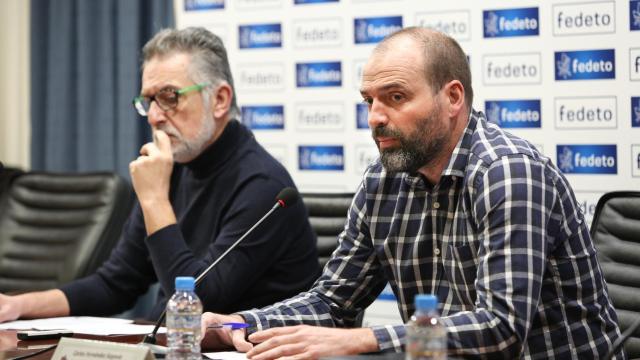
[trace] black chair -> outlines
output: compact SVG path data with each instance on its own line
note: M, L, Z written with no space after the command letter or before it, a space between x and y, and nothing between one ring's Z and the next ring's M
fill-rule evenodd
M317 238L318 260L322 269L335 249L337 245L338 236L344 228L346 222L348 210L351 204L354 193L338 193L334 194L324 193L305 193L300 195L309 213L309 220Z
M134 199L131 187L126 181L113 173L63 174L28 172L16 178L0 203L0 292L20 292L53 288L80 277L90 274L104 261L119 238L122 226L130 211Z
M7 167L3 166L0 162L0 198L4 196L10 187L13 181L19 176L25 172L19 168Z
M598 201L590 232L598 252L598 258L608 285L609 294L618 314L619 324L623 332L629 328L640 316L640 192L626 191L618 191L604 194ZM640 330L636 330L624 345L625 349L629 358L640 358Z

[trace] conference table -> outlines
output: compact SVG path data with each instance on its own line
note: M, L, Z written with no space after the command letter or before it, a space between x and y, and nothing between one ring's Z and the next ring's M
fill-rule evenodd
M22 341L17 339L17 330L0 330L0 360L9 360L17 357L26 356L30 354L37 354L28 359L51 359L55 349L53 346L57 344L58 340L51 339L47 340L36 340ZM144 335L113 335L105 336L78 334L73 334L74 338L108 341L133 344L138 343L143 339ZM158 334L158 344L165 345L166 339L163 334Z
M8 360L35 354L28 359L42 360L51 358L55 350L53 346L57 344L58 340L36 340L22 341L17 339L17 335L15 330L0 330L0 360ZM90 339L95 340L110 341L133 344L139 343L145 335L113 335L105 336L78 334L73 334L74 338ZM327 358L327 360L404 360L404 354L394 353L390 354L369 355L347 356L342 356ZM162 345L166 345L166 337L162 334L158 334L158 344Z

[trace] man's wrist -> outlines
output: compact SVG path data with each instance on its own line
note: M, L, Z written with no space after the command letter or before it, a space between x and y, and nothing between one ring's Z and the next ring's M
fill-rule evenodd
M379 352L378 342L371 328L359 328L357 329L353 329L356 335L355 336L356 341L353 342L354 348L353 354L357 354L375 352Z

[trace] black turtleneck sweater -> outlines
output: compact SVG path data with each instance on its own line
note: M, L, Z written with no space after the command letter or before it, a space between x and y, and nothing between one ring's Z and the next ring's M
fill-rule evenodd
M236 121L230 121L217 141L190 163L174 165L171 182L170 199L178 223L161 229L147 237L140 205L136 204L124 228L120 241L108 259L94 274L61 287L69 302L72 315L111 315L129 309L153 282L159 281L161 288L158 301L147 318L156 319L164 308L167 299L173 292L175 276L197 276L217 258L275 204L275 197L282 188L294 185L287 171L257 143L250 131ZM307 218L307 213L302 201L293 206L278 210L233 250L204 279L196 289L206 311L226 313L268 305L308 289L319 274L315 240Z

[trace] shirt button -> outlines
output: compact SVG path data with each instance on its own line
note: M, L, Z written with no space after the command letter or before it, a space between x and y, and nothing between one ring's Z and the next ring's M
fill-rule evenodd
M440 253L440 249L436 248L435 250L434 248L434 252L435 256L439 256Z
M433 208L438 209L439 209L440 205L439 202L434 202L433 204Z

